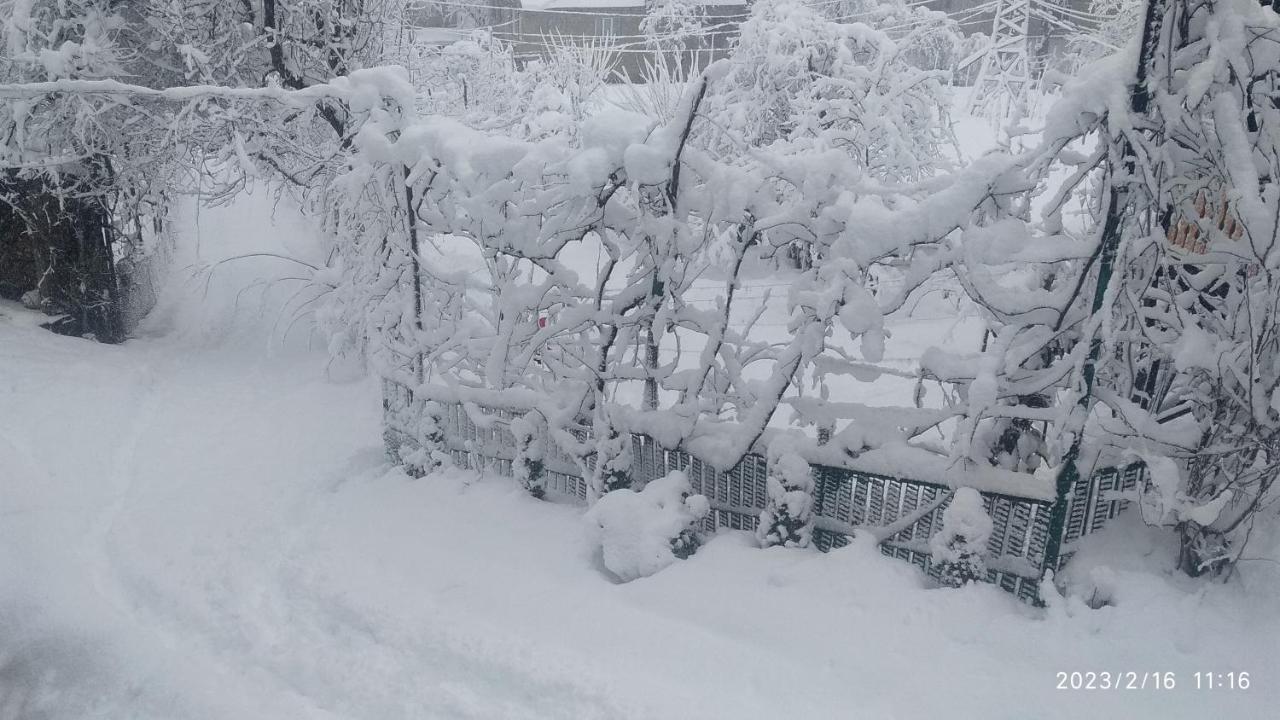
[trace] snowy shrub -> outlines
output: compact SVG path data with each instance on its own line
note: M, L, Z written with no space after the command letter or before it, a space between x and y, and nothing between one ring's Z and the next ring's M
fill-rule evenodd
M563 91L553 85L541 84L533 90L528 107L522 122L521 130L523 135L532 140L568 135L576 130L571 101Z
M585 44L554 36L549 37L542 56L529 62L510 77L514 85L513 109L520 137L531 140L559 138L576 144L578 132L591 113L591 103L612 73L618 57L609 44Z
M692 142L700 128L731 118L706 104L717 87L735 99L733 62L712 66L691 86L672 120L660 126L634 114L614 112L581 125L578 146L555 137L530 141L484 132L438 117L375 128L368 123L356 139L355 163L340 185L358 196L341 201L349 267L339 288L349 324L362 326L383 366L395 367L406 358L423 357L424 380L473 393L524 391L546 400L551 414L564 417L548 430L579 465L594 497L629 485L631 432L647 432L684 440L730 468L748 451L787 403L802 422L852 420L831 435L857 452L887 444L932 458L948 453L931 440L915 440L968 409L959 402L943 410L900 408L892 426L879 422L876 412L800 391L819 376L884 359L884 316L901 308L922 283L960 259L956 236L1009 198L1006 177L1020 169L1014 160L998 157L926 184L890 185L835 146L839 127L754 153L720 153ZM758 314L743 326L730 309L743 282L785 248L799 244L814 262L790 279L788 338L770 343L754 330ZM722 283L719 310L685 300L698 279ZM444 247L483 258L475 272L452 272ZM404 228L429 238L442 255L414 254ZM703 352L658 353L674 334L676 343L705 338ZM875 274L888 268L904 280L891 290L869 291ZM879 43L885 39L864 28L835 30ZM583 252L599 257L593 271L581 267ZM800 118L817 133L813 113ZM835 43L850 57L856 44ZM786 51L809 52L798 40Z
M703 30L705 19L705 8L692 0L645 0L645 16L641 21L640 30L648 46L661 53L670 53L691 48Z
M812 470L807 462L785 444L786 438L779 438L769 447L766 506L760 516L757 532L757 537L763 546L808 547L811 543L814 523L813 494L815 488Z
M587 114L587 104L602 87L616 60L607 47L582 47L551 37L544 55L518 64L511 46L484 30L474 30L468 39L455 42L441 49L432 48L412 53L407 59L418 95L418 110L424 114L450 116L470 127L505 133L524 139L537 140L557 137L572 141Z
M603 429L597 442L595 452L595 470L593 474L593 489L599 496L619 490L630 489L632 485L631 470L632 460L630 435L622 433L614 426L608 424Z
M601 498L587 513L585 517L601 550L605 567L620 580L624 582L654 574L677 560L690 557L701 542L697 527L709 511L709 503L704 496L692 494L687 477L683 472L673 471L666 476L652 481L639 493L628 489L613 491Z
M545 496L544 431L542 417L535 411L514 419L510 422L510 429L515 439L516 453L513 463L513 475L520 485L534 497L540 499Z
M427 401L423 406L419 419L420 435L423 449L427 452L430 461L427 467L428 471L433 471L444 465L450 464L450 460L444 434L444 408L440 403L433 401Z
M903 57L914 67L932 70L950 70L968 54L963 51L958 23L945 12L928 7L922 3L905 0L839 0L835 2L814 5L836 20L846 22L853 20L885 32L901 50Z
M417 425L417 448L400 456L408 472L415 477L421 477L453 464L448 450L443 429L443 405L434 401L426 401L416 406L411 421Z
M950 503L943 513L942 528L929 539L932 561L939 570L939 580L945 585L958 587L967 583L985 580L987 573L984 556L994 523L984 508L982 495L972 488L960 488L955 491Z
M412 47L404 60L418 91L418 107L421 112L458 118L471 124L499 126L509 125L519 110L518 71L510 46L495 38L487 31L475 30L468 39L457 41L443 48L430 47L420 48Z
M763 0L753 6L750 18L742 26L738 47L728 61L726 76L709 91L708 114L717 121L703 132L722 153L742 152L736 145L768 146L783 142L773 150L785 154L809 155L815 165L828 149L840 152L876 178L907 181L931 175L942 165L945 146L951 140L947 112L950 102L946 87L948 73L917 68L904 52L909 48L869 24L834 22L800 0ZM721 128L733 128L732 135L725 134Z

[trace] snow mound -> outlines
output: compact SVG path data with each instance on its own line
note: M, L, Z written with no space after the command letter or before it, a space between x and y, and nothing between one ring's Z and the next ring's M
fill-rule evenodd
M1195 592L1196 582L1174 573L1174 560L1177 556L1177 536L1167 528L1149 525L1142 519L1142 513L1131 510L1110 521L1106 527L1079 540L1075 547L1075 553L1055 580L1068 598L1078 599L1093 607L1123 603L1139 607L1152 602L1170 589L1166 585L1181 586L1183 592Z
M620 580L625 582L652 575L676 561L680 557L687 557L696 546L695 525L709 513L709 502L703 495L693 495L686 475L680 471L673 471L664 477L650 482L639 492L627 489L616 490L605 495L586 513L585 519L596 543L601 550L605 567Z
M963 487L956 490L951 502L943 513L943 532L937 535L951 534L963 536L968 543L980 547L985 547L993 530L993 521L986 511L982 497L975 489L967 487Z

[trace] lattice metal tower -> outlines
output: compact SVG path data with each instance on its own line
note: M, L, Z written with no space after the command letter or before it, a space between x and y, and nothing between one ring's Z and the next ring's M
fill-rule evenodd
M1007 117L1014 112L1026 112L1031 79L1029 63L1028 34L1032 0L999 0L994 18L991 41L985 52L969 103L970 114L997 117Z

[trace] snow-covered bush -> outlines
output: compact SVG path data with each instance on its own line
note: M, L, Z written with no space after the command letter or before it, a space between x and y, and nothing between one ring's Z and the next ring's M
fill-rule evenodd
M512 46L485 30L473 30L468 38L443 46L412 47L405 58L418 94L418 110L425 115L446 115L471 127L527 140L539 140L556 137L573 143L597 93L604 87L617 62L617 54L609 44L586 45L555 36L547 37L540 56L517 62Z
M891 426L870 410L806 393L807 384L884 357L884 316L902 307L922 282L963 258L956 243L959 233L1008 202L1020 165L1000 156L925 184L894 185L826 143L837 135L819 135L750 153L721 154L713 145L698 147L692 138L721 119L706 105L713 90L733 76L734 64L713 65L691 85L672 120L657 127L646 118L614 110L582 122L576 145L554 137L531 141L476 130L437 116L357 134L352 168L341 184L346 268L337 293L353 311L346 324L363 326L384 368L420 355L425 380L476 393L526 391L545 401L550 435L576 460L595 495L628 486L630 432L649 432L680 440L727 469L749 451L785 404L796 412L798 423L834 426L833 439L857 453L888 444L932 459L949 453L930 440L914 440L969 410L960 403L941 410L897 409ZM788 340L768 342L730 311L745 278L797 243L815 262L790 278ZM475 272L461 273L412 249L414 230L434 247L484 258ZM724 285L717 309L685 301L695 281L714 278ZM873 294L868 287L882 269L890 269L905 282ZM702 352L659 353L673 335L679 343L705 338ZM600 258L590 270L575 261L586 254Z
M630 489L632 485L631 468L632 464L631 435L622 433L615 426L606 423L598 426L598 437L595 449L595 465L591 485L593 493L599 496L619 490Z
M693 0L645 0L645 15L640 24L640 29L649 47L661 53L671 53L693 48L702 30L705 19L705 8Z
M845 22L855 21L882 30L900 47L904 58L914 66L922 69L950 71L966 55L957 22L942 9L931 8L922 3L905 0L838 0L834 2L814 4L835 20Z
M604 496L587 512L585 519L592 531L593 539L600 547L605 568L620 580L625 582L654 574L677 560L690 557L701 542L697 527L709 511L709 504L705 496L692 494L687 476L683 472L673 471L666 476L649 482L639 493L628 489L613 491Z
M468 38L454 42L444 47L411 45L404 60L418 94L418 108L421 113L444 115L457 118L474 125L502 127L511 124L518 115L521 95L517 80L518 70L510 45L495 38L488 32L476 29Z
M985 580L987 572L984 558L993 527L993 521L984 508L982 496L973 488L960 488L955 491L950 503L943 513L941 529L929 538L932 561L938 569L940 582L946 585L957 587L967 583Z
M544 457L544 421L540 414L535 411L511 420L510 429L515 439L515 457L513 461L513 475L519 484L534 497L540 499L544 497L546 488Z
M536 140L558 136L572 135L577 129L571 99L560 89L553 84L544 83L536 86L531 94L527 110L522 120L521 132L527 139Z
M426 401L414 407L415 415L411 420L417 427L417 449L403 455L402 460L411 474L418 477L430 474L444 467L452 464L444 434L444 408L440 403L433 401Z
M515 94L512 99L516 112L513 117L520 137L531 140L557 137L576 144L578 131L589 116L593 101L604 87L617 62L618 55L608 43L584 44L553 36L548 39L543 55L530 61L511 76Z
M807 547L811 544L814 522L814 478L809 464L786 443L787 438L780 438L771 444L768 454L768 473L766 483L766 507L761 513L757 530L757 536L762 546Z
M707 141L727 155L743 151L739 145L762 146L784 143L776 152L810 157L815 165L826 150L842 152L870 175L881 179L913 180L933 174L939 168L950 133L946 113L950 101L945 87L949 73L917 67L904 53L909 48L869 24L832 21L801 0L763 0L753 6L750 18L743 24L737 48L729 59L726 74L709 92L707 114L716 121L703 129Z

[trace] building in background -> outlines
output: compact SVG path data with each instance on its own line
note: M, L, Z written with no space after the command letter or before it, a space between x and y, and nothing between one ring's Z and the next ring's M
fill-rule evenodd
M459 2L438 2L425 6L414 19L422 28L486 29L496 38L511 45L518 61L528 61L544 55L558 45L588 46L609 49L616 57L615 72L618 80L642 80L661 54L669 63L673 58L669 43L660 49L654 46L641 28L647 10L643 0L493 0L478 8ZM702 30L679 41L677 65L681 73L696 72L715 60L726 57L748 12L745 0L702 0L698 3L702 20Z

